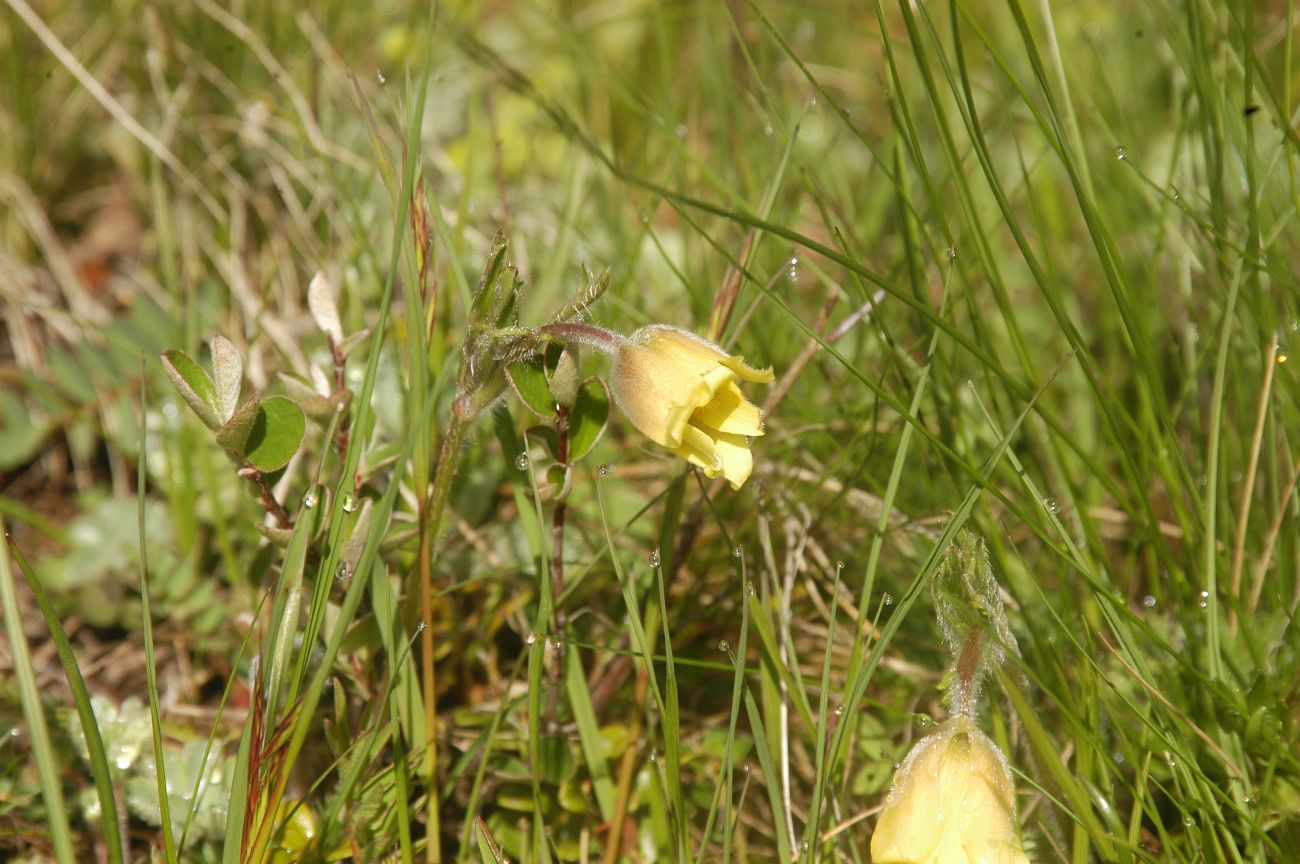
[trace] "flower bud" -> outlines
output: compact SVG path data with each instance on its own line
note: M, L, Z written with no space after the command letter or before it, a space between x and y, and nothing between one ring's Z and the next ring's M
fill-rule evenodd
M635 332L616 347L609 386L618 405L636 427L649 438L702 469L708 477L724 476L734 488L739 488L751 474L753 462L747 438L765 434L760 410L746 399L736 383L740 380L768 383L775 379L771 369L755 369L745 364L742 357L727 354L722 348L692 333L665 325L650 325Z
M1000 750L964 715L957 715L913 748L894 776L894 782L872 836L871 849L873 864L1029 864L1016 833L1014 789L1008 763Z

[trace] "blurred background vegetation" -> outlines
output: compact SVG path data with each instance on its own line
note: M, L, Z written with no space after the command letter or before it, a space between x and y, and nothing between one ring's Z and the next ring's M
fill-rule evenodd
M896 763L944 710L940 685L949 658L926 591L961 527L984 536L1019 650L989 690L981 723L1015 766L1023 839L1033 861L1293 861L1300 855L1300 762L1297 758L1300 410L1292 351L1300 350L1296 13L1293 2L649 2L258 3L5 0L0 13L0 518L31 571L7 555L0 576L0 857L11 860L238 860L252 833L265 832L265 860L867 860L871 825ZM418 597L419 513L452 400L471 293L498 230L525 284L519 322L535 326L605 267L611 284L584 318L626 332L653 321L688 327L775 371L753 479L738 492L698 477L617 418L571 472L557 618L544 614L555 506L546 424L513 397L474 425L463 448L427 622ZM239 349L246 393L343 394L338 419L312 415L293 461L263 478L294 530L276 522L165 376L159 352L178 348L205 365L214 333ZM333 288L345 334L365 333L341 361L307 310L307 285L319 269ZM434 643L438 769L431 782L423 758L422 625ZM86 682L81 716L59 650L63 636ZM605 375L602 358L583 355L583 375ZM292 698L266 700L283 673ZM104 743L87 749L88 717Z

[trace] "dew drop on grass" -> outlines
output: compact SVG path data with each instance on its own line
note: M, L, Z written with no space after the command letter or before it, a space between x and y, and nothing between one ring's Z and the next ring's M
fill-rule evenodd
M1279 365L1286 363L1287 359L1288 359L1287 355L1283 353L1279 353L1276 357L1276 363Z
M752 581L748 581L746 584L746 595L750 597L756 596L756 589Z
M957 251L955 246L948 246L946 249L946 256L950 262L955 261L957 255Z
M892 606L894 601L892 595L888 593L885 593L882 598L882 601L885 606Z
M841 704L836 706L834 713L837 718L843 716L845 709L843 704Z
M335 579L340 582L347 582L351 575L350 566L346 561L340 561L335 572Z
M799 272L798 268L799 262L797 257L792 257L789 262L788 277L789 281L797 281L799 277Z
M525 643L530 646L536 644L536 634L529 632L525 638Z
M351 494L344 494L342 501L342 507L344 511L350 513L355 512L358 508L358 499Z
M1208 607L1208 599L1210 595L1208 591L1201 591L1199 595L1199 607L1204 609Z
M1185 828L1189 828L1193 827L1194 823L1193 818L1189 815L1184 815L1182 821Z
M318 501L316 494L314 489L309 489L304 495L302 499L302 506L309 509L315 507Z
M651 750L648 755L648 761L651 763L655 763L657 760L657 755L655 750Z
M601 464L598 468L598 472L601 477L608 477L613 475L615 470L615 466L611 464Z
M747 763L743 767L743 772L748 775L752 773L752 766Z
M530 460L527 453L521 453L516 457L515 464L516 468L521 471L525 471L529 468Z
M678 124L675 129L676 136L683 141L687 137L688 127L684 124Z
M1059 513L1060 509L1059 502L1053 497L1047 497L1042 500L1042 503L1044 509L1053 514Z
M1155 607L1157 602L1155 597L1152 595L1147 595L1142 599L1143 606L1147 608L1151 608Z
M738 545L733 548L732 552L732 556L738 559L743 556L743 546Z
M835 563L835 567L838 575L845 569L845 562L841 560L837 560Z
M1122 146L1117 146L1114 151L1117 159L1118 160L1122 161L1126 159L1127 153L1126 148Z
M766 124L763 129L763 132L766 137L771 137L774 133L774 128L770 124Z
M720 652L726 653L730 650L728 640L719 640L717 647Z
M661 565L661 554L660 550L657 546L651 553L649 557L649 563L652 568L659 568Z

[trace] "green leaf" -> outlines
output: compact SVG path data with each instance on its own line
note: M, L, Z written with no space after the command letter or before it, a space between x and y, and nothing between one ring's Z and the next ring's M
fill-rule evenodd
M235 412L242 385L243 361L238 349L225 337L215 334L209 344L213 362L216 394L219 401L218 408L218 418L223 424L229 421Z
M509 365L506 370L511 386L529 410L541 417L553 417L555 413L555 402L550 390L544 371L542 358L538 355Z
M232 414L216 433L216 441L223 448L242 456L252 429L259 414L259 401L255 398L250 398Z
M275 471L288 463L302 442L305 430L305 417L298 405L285 396L273 396L264 400L258 405L256 415L245 444L245 455L250 462L261 471Z
M605 430L609 413L609 396L603 383L599 378L593 377L583 382L570 416L568 458L570 463L576 462L588 453L596 444Z
M495 864L501 860L499 849L494 842L485 822L480 817L476 823L476 838L482 864Z
M220 415L220 402L215 385L205 371L187 355L178 349L170 349L161 355L165 370L172 382L188 405L209 428L215 431L221 426Z

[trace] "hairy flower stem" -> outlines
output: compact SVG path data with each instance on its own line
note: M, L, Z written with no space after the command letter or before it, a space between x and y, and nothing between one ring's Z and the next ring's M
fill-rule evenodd
M592 349L607 355L616 351L626 338L619 334L593 325L566 322L542 325L532 332L540 339L565 343L571 343Z
M983 633L979 628L972 628L967 637L957 660L956 671L953 686L952 713L974 717L978 709L978 686L981 669L980 665L982 650L981 646Z
M432 569L438 550L437 541L443 515L448 501L464 435L473 417L463 396L458 396L454 405L450 421L442 441L433 483L420 507L419 549L422 675L421 686L425 719L424 766L427 807L426 861L441 862L439 812L440 796L438 791L435 698L434 628L432 624Z

